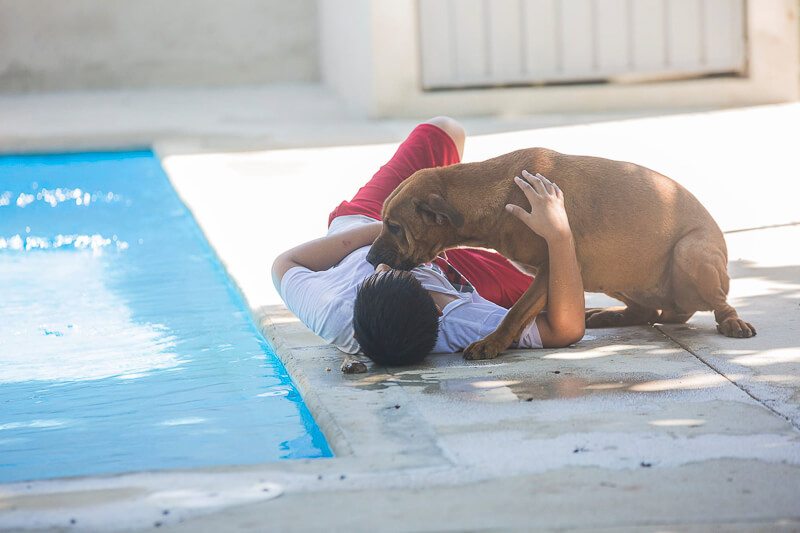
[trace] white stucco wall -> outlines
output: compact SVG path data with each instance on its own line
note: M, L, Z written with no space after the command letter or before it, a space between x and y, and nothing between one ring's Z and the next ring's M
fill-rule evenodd
M345 100L360 102L370 100L373 96L373 81L372 77L373 51L372 4L370 0L348 0L344 3L339 0L318 0L319 34L319 53L321 68L321 76L329 87L333 88L340 94L349 95Z
M343 60L343 55L322 55L323 81L338 91L351 108L371 117L423 117L439 114L466 115L567 112L590 112L610 110L739 106L795 101L800 97L800 69L798 21L800 17L797 0L752 0L747 3L746 23L748 68L744 76L628 83L586 84L431 91L422 90L420 52L418 39L419 17L417 0L359 0L357 9L351 0L325 0L330 16L320 19L323 43L347 42L350 61ZM368 13L370 32L351 33L343 21L364 17L356 9ZM349 84L364 88L360 92L344 90L334 79L332 71L338 79L347 79ZM371 53L365 57L354 52L368 47Z
M317 4L314 0L0 0L0 92L98 88L245 84L249 83L315 81L319 79L317 27Z

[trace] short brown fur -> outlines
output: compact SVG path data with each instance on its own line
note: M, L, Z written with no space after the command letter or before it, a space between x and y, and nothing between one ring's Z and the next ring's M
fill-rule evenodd
M672 180L640 165L594 157L567 155L543 148L531 148L506 154L488 161L418 170L385 200L383 212L384 226L367 259L374 263L383 262L393 267L407 269L430 260L443 251L457 246L491 247L537 278L494 333L465 350L466 358L492 358L508 347L519 333L546 305L547 247L545 242L502 208L509 202L528 208L528 202L512 179L524 170L546 176L563 190L585 290L605 293L626 303L625 309L587 311L587 328L642 324L650 322L685 322L697 311L714 310L720 333L733 337L755 336L755 328L741 319L726 300L728 291L727 252L723 234L708 212L691 193Z

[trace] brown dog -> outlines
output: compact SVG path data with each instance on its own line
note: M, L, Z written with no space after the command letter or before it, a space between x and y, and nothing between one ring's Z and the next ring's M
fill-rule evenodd
M494 332L464 350L467 359L493 358L512 344L525 326L547 305L547 244L503 208L509 202L528 208L527 200L512 179L524 170L546 176L564 191L566 211L572 228L585 291L605 293L627 304L626 308L587 311L586 326L590 328L655 323L684 323L697 311L714 310L718 332L730 337L752 337L756 332L752 325L740 319L726 300L729 287L726 244L721 230L699 201L679 184L658 173L635 164L592 157L566 155L539 147L518 151L482 162L419 170L399 186L385 201L383 209L383 229L366 259L373 264L385 263L395 268L408 269L431 260L447 249L463 246L494 248L536 279Z

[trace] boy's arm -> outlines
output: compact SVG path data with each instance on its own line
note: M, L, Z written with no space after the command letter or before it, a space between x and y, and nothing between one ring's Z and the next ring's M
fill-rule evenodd
M379 234L381 229L381 222L361 224L353 228L304 243L288 250L279 255L272 264L272 276L275 287L279 291L283 276L289 269L300 266L313 271L319 271L326 270L337 264L348 255L359 248L372 244Z
M549 278L547 312L540 314L536 321L543 346L547 348L568 346L578 341L583 337L585 328L585 302L581 276L576 257L573 239L571 232L553 241L548 241L549 257Z
M531 204L531 213L518 206L508 205L506 209L519 218L533 231L545 239L548 245L549 277L547 312L539 315L535 321L544 347L564 347L578 341L583 337L585 328L585 305L582 279L575 251L574 241L564 206L563 193L557 186L539 174L535 176L523 170L523 179L518 177L514 179L523 191Z

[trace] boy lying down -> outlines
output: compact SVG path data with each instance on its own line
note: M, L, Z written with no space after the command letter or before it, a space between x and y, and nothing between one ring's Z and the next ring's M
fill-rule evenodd
M365 259L371 245L380 232L382 203L399 184L419 169L459 163L463 149L464 131L457 122L446 117L437 117L416 127L391 158L350 201L341 203L329 216L328 235L283 252L272 266L273 281L287 307L312 331L347 354L341 369L345 373L365 372L367 366L352 355L361 352L379 365L396 366L419 363L428 353L455 353L489 334L498 326L510 307L524 292L533 280L497 253L476 249L456 249L407 273L381 265L374 269ZM561 191L544 177L525 173L515 180L532 206L530 212L518 205L505 207L548 242L550 269L547 312L542 313L522 331L514 346L520 348L565 347L581 339L584 332L584 296L581 278Z

